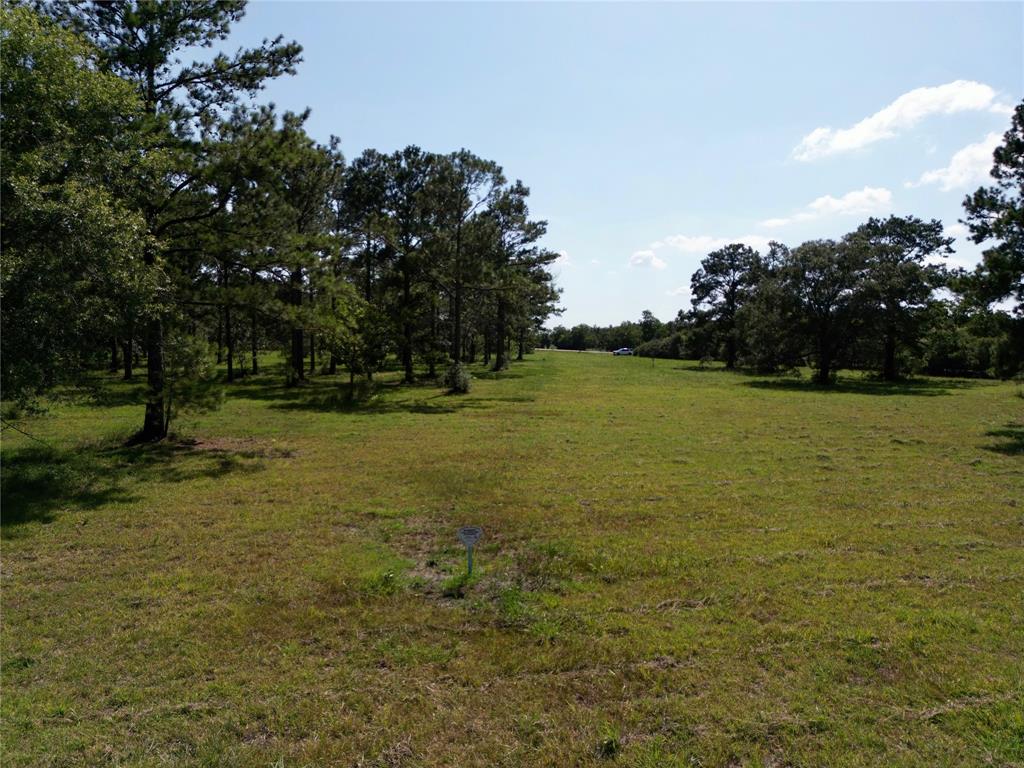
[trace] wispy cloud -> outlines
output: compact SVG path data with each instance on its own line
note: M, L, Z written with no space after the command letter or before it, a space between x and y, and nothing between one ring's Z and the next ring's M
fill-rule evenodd
M988 111L1005 114L1008 107L996 101L996 92L988 85L974 81L959 80L939 86L917 88L901 95L887 106L847 128L819 127L807 134L793 151L793 157L802 161L809 161L832 155L859 149L879 141L895 137L931 115L971 111Z
M789 217L771 218L760 222L761 226L769 228L777 228L800 222L808 221L835 215L862 215L883 212L890 207L892 199L892 191L881 187L875 188L866 186L862 189L849 192L837 198L831 195L825 195L815 199L803 209Z
M999 133L991 132L982 141L965 146L954 154L946 167L924 172L917 182L907 182L904 186L911 187L936 184L943 192L967 187L987 180L993 163L993 152L1003 139Z
M573 262L568 252L564 250L557 251L558 256L552 263L553 266L563 268L573 266Z

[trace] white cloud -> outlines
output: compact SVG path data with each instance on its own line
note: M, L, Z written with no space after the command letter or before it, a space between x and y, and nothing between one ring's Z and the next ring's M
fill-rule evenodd
M688 298L691 294L689 285L682 285L677 288L673 290L667 290L665 295L672 296L678 296Z
M988 111L1004 114L1006 106L995 101L996 93L990 86L974 81L959 80L939 86L918 88L903 94L887 106L848 128L819 127L807 134L793 151L796 160L807 161L862 148L876 142L894 137L915 125L928 116L936 114L949 114L966 111Z
M679 235L668 236L653 242L645 249L634 251L629 260L629 266L634 267L648 267L658 270L665 269L669 264L657 254L664 249L672 249L687 254L705 255L713 251L735 243L741 243L762 251L766 250L772 239L762 235L750 234L729 238L704 235ZM681 295L681 288L676 291L669 291L667 295Z
M944 233L946 237L957 238L966 238L969 233L967 226L959 222L944 227Z
M668 264L656 255L655 251L651 249L645 249L634 252L629 259L629 263L631 267L649 267L659 270L664 269Z
M863 189L849 192L839 198L827 195L818 198L810 203L808 207L813 214L819 216L838 214L861 214L874 212L886 207L891 203L892 194L887 188L878 188L864 187Z
M942 191L949 191L981 183L987 180L993 163L993 152L1003 139L999 133L991 132L981 141L962 148L955 153L946 167L925 172L917 182L907 182L905 186L912 187L924 185L937 184Z
M759 250L766 249L771 239L754 233L732 238L714 237L706 235L695 236L681 235L673 235L651 244L650 248L670 247L685 253L708 253L733 243L742 243Z
M595 258L596 259L591 259L590 262L593 265L600 265L601 261L600 260Z
M767 228L776 228L799 222L812 220L833 215L863 215L882 212L890 207L892 199L892 192L885 188L866 187L860 190L854 190L837 198L831 195L824 195L812 201L802 210L788 217L767 219L759 223Z

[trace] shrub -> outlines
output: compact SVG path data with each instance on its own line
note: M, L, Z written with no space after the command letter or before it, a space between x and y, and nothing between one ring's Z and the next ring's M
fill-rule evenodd
M472 378L467 367L459 362L454 363L446 370L443 381L444 385L450 394L465 394L470 391Z
M670 336L662 337L650 340L641 344L636 348L635 352L636 356L675 359L680 359L683 343L681 334L675 333Z

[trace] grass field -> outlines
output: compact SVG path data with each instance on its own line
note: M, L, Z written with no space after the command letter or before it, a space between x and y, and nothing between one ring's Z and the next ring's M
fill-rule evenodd
M448 397L432 386L382 388L354 404L333 378L288 391L278 370L235 386L221 410L181 422L178 442L140 450L120 447L141 420L140 387L110 380L54 403L47 414L17 423L51 447L6 430L3 439L2 756L4 765L481 766L899 766L1024 765L1024 403L1011 383L932 379L891 386L849 376L828 392L797 379L752 378L687 363L541 351L497 377L481 373L468 397ZM484 527L475 577L467 583L456 529L466 523Z

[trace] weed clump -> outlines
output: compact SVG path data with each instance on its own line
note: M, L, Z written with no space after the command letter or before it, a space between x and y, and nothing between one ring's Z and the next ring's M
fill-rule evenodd
M391 596L398 593L401 589L402 585L400 580L393 571L387 571L369 577L364 579L362 585L362 591L367 594L377 596Z
M476 583L477 579L476 575L470 576L466 571L446 579L442 585L442 593L444 597L455 599L460 599L465 597L467 589L471 586Z
M602 734L597 746L597 752L599 757L605 759L613 759L621 750L621 739L617 729L611 726L605 726L602 730Z
M467 367L460 362L456 362L449 366L444 375L443 382L445 387L450 394L466 394L470 392L472 378Z

